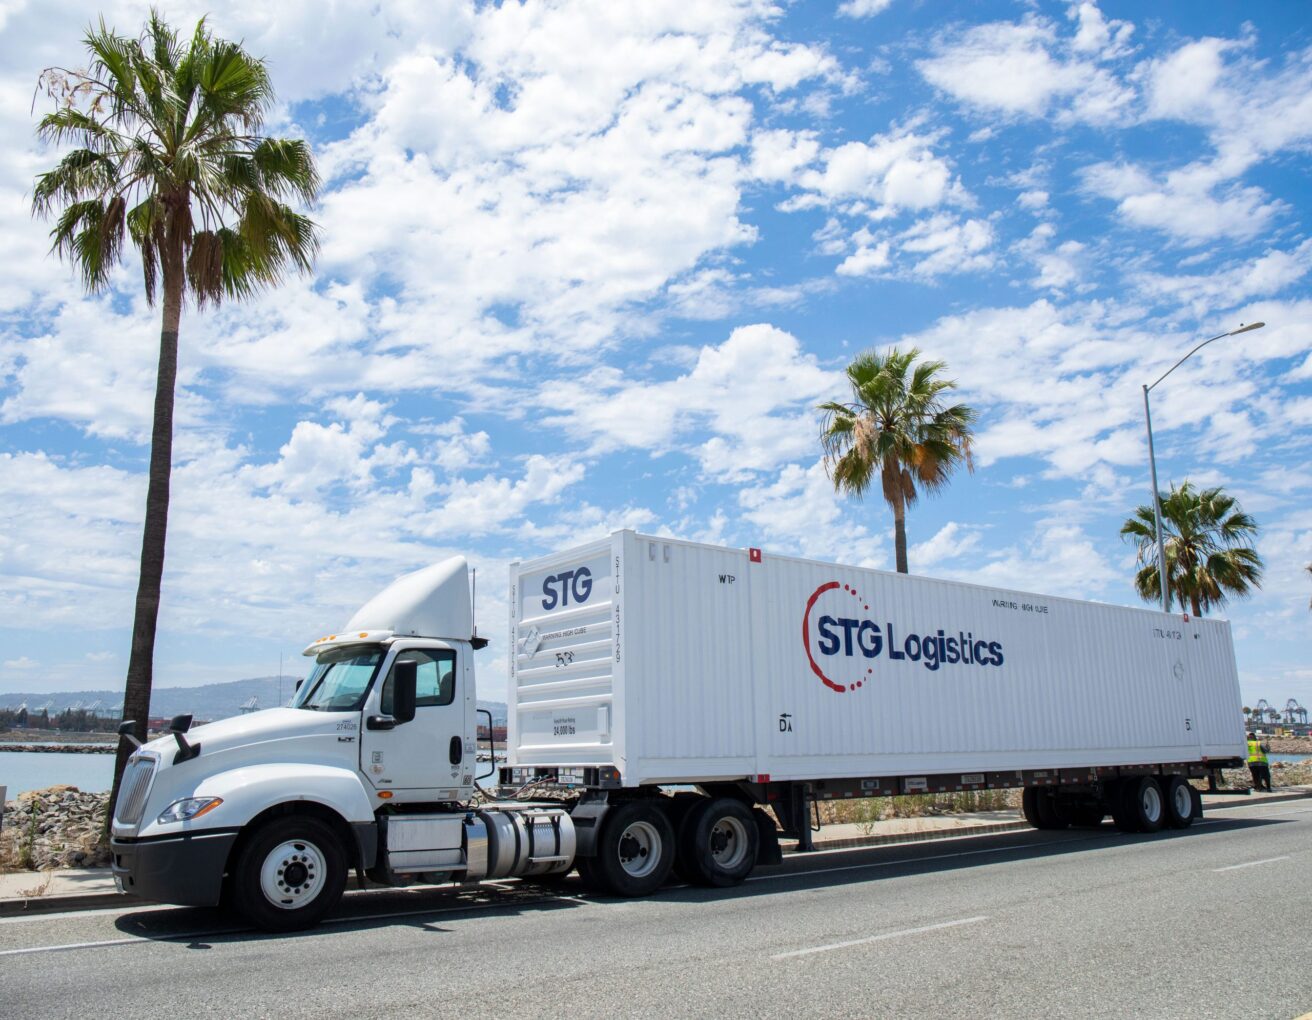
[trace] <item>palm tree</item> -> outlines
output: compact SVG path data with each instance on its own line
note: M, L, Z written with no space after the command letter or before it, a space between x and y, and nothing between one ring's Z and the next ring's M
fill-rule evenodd
M1170 593L1183 606L1187 601L1195 617L1225 604L1228 596L1245 597L1260 586L1263 564L1253 545L1259 527L1251 516L1243 512L1237 500L1218 487L1199 490L1186 480L1178 488L1172 485L1169 493L1160 494L1166 555L1167 583ZM1135 587L1141 598L1148 602L1161 602L1154 507L1142 504L1120 529L1121 537L1138 543Z
M883 354L873 351L860 354L845 370L854 396L852 402L826 402L818 407L824 413L821 437L827 471L837 489L861 499L878 472L884 497L894 514L896 570L907 574L906 510L924 493L935 493L945 486L955 468L962 463L973 472L973 426L978 414L963 403L945 407L941 394L956 387L956 382L940 378L947 364L932 359L916 363L921 351L914 348L904 351L894 347Z
M87 70L47 69L40 78L56 109L42 118L36 132L44 142L77 146L34 183L33 213L55 219L52 250L76 269L88 293L106 292L127 240L140 252L147 301L162 300L162 321L140 568L123 715L135 721L135 737L146 739L168 511L179 324L187 297L198 307L244 298L280 282L289 267L308 273L318 246L316 225L284 201L313 202L320 184L311 152L305 141L260 137L260 128L275 98L265 65L236 44L211 37L203 19L185 42L153 10L139 39L117 35L102 22L83 37L91 61ZM129 748L120 742L110 803L114 803Z

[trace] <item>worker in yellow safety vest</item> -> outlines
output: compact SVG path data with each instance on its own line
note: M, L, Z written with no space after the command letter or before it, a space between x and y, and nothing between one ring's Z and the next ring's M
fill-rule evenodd
M1253 789L1271 791L1271 779L1267 753L1269 747L1259 741L1254 732L1249 732L1247 736L1248 763Z

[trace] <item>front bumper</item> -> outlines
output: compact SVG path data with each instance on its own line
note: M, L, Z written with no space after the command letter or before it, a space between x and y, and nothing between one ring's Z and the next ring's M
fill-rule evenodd
M230 851L238 835L237 830L216 829L183 833L173 836L111 839L112 868L119 891L155 902L197 906L212 906L219 903L224 872Z

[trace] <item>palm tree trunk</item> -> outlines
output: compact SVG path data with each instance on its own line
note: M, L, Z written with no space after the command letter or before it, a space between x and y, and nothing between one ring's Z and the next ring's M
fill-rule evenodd
M178 248L163 268L163 309L146 506L130 656L125 687L123 718L133 720L135 738L144 743L147 737L153 675L153 659L165 550L170 487L174 403L183 279L182 256ZM103 832L108 835L122 775L133 747L122 739L117 750L111 795Z
M1199 597L1197 593L1191 594L1191 602L1192 614L1194 618L1200 618L1202 614Z
M907 542L905 522L905 506L900 504L894 507L895 529L895 547L896 571L903 574L909 574L907 555Z

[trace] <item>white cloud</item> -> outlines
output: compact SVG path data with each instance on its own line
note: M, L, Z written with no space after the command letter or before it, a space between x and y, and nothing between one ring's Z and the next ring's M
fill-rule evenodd
M820 144L814 132L776 129L756 131L752 136L750 168L752 176L761 181L794 183L799 172L814 161L820 150Z
M917 68L927 81L956 99L983 112L1009 117L1041 117L1053 115L1059 123L1081 121L1099 124L1113 124L1126 120L1135 92L1085 55L1097 41L1098 33L1091 19L1082 17L1079 31L1073 41L1059 39L1055 26L1044 18L1028 17L1018 23L998 22L949 33L937 40L932 57L917 62Z
M1031 210L1043 209L1048 205L1050 196L1048 191L1038 189L1033 189L1022 192L1018 197L1016 202L1024 208Z
M648 450L658 456L680 445L699 459L704 472L723 482L741 478L748 472L769 469L816 446L817 426L812 404L841 387L841 375L821 369L813 356L804 352L796 338L767 324L737 327L721 345L701 347L689 372L669 381L644 383L597 375L571 388L552 384L549 406L570 408L564 413L550 414L543 420L589 442L594 452L629 447ZM699 430L709 430L711 438L688 446L688 437Z
M4 661L3 664L4 668L19 671L28 671L36 668L40 666L39 662L26 656L22 656L18 658Z
M894 0L844 0L839 6L837 12L838 16L856 19L872 17L881 13L891 5Z
M1077 21L1078 30L1071 42L1072 49L1078 52L1093 54L1105 60L1125 55L1129 49L1129 41L1135 28L1130 22L1106 19L1095 3L1085 0L1068 8L1068 17Z
M848 514L848 497L836 493L822 462L813 462L807 468L795 463L786 465L772 481L746 486L739 491L738 498L744 520L751 525L752 544L776 547L806 557L840 561L845 563L877 568L885 566L884 540L872 532L886 530L891 537L892 515L879 498L871 497L855 513L870 523L853 523Z
M994 230L986 220L978 219L957 220L945 215L939 215L915 225L900 235L900 249L918 259L910 271L915 275L923 277L934 277L951 272L965 272L985 269L992 265L993 257L989 252L994 240Z
M798 183L810 193L800 201L794 201L791 207L857 201L871 204L866 214L874 218L884 218L901 212L931 209L946 202L965 203L970 200L959 181L954 179L949 164L932 150L939 136L919 134L912 130L903 130L884 135L874 135L869 142L850 142L822 153L823 168L802 173Z
M911 545L908 551L909 566L917 572L938 568L943 563L979 549L983 535L978 527L964 526L955 521L950 521L930 538L924 542Z
M862 276L873 275L887 269L890 264L890 244L887 240L874 244L862 244L836 267L835 272L842 276Z
M1021 591L1040 591L1045 594L1084 598L1105 588L1117 586L1116 601L1122 602L1131 595L1126 572L1112 564L1089 535L1079 526L1049 521L1040 525L1035 536L1009 547L991 551L985 564L964 570L948 572L963 580Z
M1084 186L1093 194L1116 201L1121 216L1133 226L1162 230L1183 243L1196 244L1219 238L1249 239L1262 233L1282 207L1258 187L1227 183L1225 174L1216 163L1194 163L1156 178L1132 164L1102 162L1092 165L1083 172Z
M1016 245L1016 249L1033 262L1038 270L1038 276L1031 282L1033 286L1060 293L1070 289L1083 290L1092 288L1090 278L1091 272L1086 254L1086 245L1072 239L1052 245L1057 232L1055 227L1047 222L1038 226L1023 240Z
M1312 267L1312 240L1307 240L1290 251L1271 249L1250 262L1233 263L1226 267L1204 274L1140 273L1131 278L1142 293L1191 309L1197 316L1220 309L1228 309L1255 298L1272 296L1304 278Z

